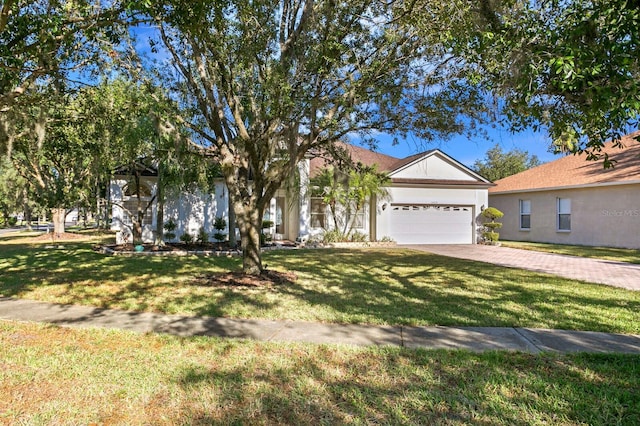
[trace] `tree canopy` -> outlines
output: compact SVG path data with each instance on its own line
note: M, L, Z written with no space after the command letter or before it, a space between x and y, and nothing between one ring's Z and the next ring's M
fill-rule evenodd
M475 161L473 168L479 174L491 181L495 181L521 172L541 164L537 156L531 155L527 152L517 148L506 152L497 144L487 151L484 159Z
M22 109L28 107L29 98L23 96L36 85L56 85L58 91L68 87L83 85L92 75L104 72L107 64L111 62L113 50L127 35L129 25L136 21L135 2L114 0L96 2L88 0L49 0L45 1L5 0L0 3L0 153L11 152L13 140L15 135L14 122L25 119L19 116Z
M446 28L448 42L452 55L465 62L469 80L484 87L500 100L498 104L513 128L519 130L528 127L539 127L547 130L554 146L558 151L580 152L587 151L589 159L596 159L603 143L609 139L617 140L632 129L638 129L640 114L640 7L637 1L623 0L554 0L532 1L519 0L466 2L462 0L450 2L451 20ZM605 155L605 166L609 162Z
M214 0L123 1L4 0L0 9L0 151L10 152L15 141L25 131L35 134L42 111L55 117L48 104L31 103L43 88L67 100L82 83L81 72L104 73L110 62L129 59L122 53L135 45L119 45L139 19L155 23L157 30L146 53L156 60L144 70L155 74L151 82L163 84L181 114L166 116L162 106L153 112L151 121L140 120L142 132L152 123L157 135L172 133L202 155L220 164L241 232L245 272L260 273L259 234L263 211L278 188L295 176L298 163L311 153L355 136L372 142L380 132L400 136L413 135L426 140L446 138L453 133L472 130L494 109L516 130L531 126L546 128L558 150L588 151L594 159L606 138L616 139L638 123L640 112L640 8L634 0L488 0L410 1L376 2L369 0ZM60 126L61 146L79 137ZM54 148L31 157L57 155Z
M278 188L295 174L297 165L310 151L329 146L354 134L366 137L379 132L398 134L414 133L427 138L443 138L464 128L463 117L480 118L485 110L484 101L472 87L451 76L444 80L448 60L439 45L429 43L411 27L403 25L413 12L405 2L383 3L366 0L269 0L185 1L175 0L156 5L151 14L159 19L160 37L152 47L169 53L175 95L184 107L182 122L191 129L193 139L220 162L241 233L245 272L258 273L262 270L259 252L259 232L263 211Z

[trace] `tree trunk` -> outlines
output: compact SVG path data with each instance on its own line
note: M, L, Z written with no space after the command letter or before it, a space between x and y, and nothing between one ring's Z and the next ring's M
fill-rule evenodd
M32 229L32 210L30 204L29 206L28 198L28 194L26 188L22 191L23 200L24 216L26 223L27 230L31 231Z
M66 208L52 208L52 216L54 227L54 238L58 238L62 236L65 232L65 226Z
M158 246L164 246L163 236L164 238L164 200L159 198L157 204L156 227L156 231L154 239L154 244Z
M133 242L134 244L139 243L142 241L142 231L144 215L143 211L141 211L139 207L136 213L136 219L133 224Z
M243 253L243 271L245 274L258 275L262 273L263 269L260 250L260 233L262 213L259 208L250 208L256 203L250 203L246 206L242 201L234 203L234 208L241 238L241 246Z
M24 218L26 222L26 226L27 230L31 231L32 229L32 223L31 225L32 219L31 208L27 205L25 205L24 208Z
M235 230L236 226L236 217L235 212L233 206L230 201L228 204L228 234L229 244L232 248L237 246L236 234Z
M157 203L156 226L156 231L154 239L154 245L160 246L164 245L163 237L164 229L164 203L165 199L164 192L164 182L162 174L162 162L158 165L158 169L157 198Z

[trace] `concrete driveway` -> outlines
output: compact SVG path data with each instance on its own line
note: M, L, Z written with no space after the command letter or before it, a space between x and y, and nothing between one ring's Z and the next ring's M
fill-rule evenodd
M634 264L570 256L511 248L482 245L401 245L401 247L423 251L445 256L478 261L504 266L551 274L567 278L619 287L631 290L640 291L640 264Z

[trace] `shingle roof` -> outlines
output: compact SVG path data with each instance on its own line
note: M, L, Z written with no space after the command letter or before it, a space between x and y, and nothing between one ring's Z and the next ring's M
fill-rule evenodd
M640 130L625 136L621 139L624 148L615 148L611 142L606 142L601 154L607 153L610 159L617 161L614 168L604 169L602 161L587 161L585 155L570 155L497 181L495 187L489 189L490 193L536 190L564 187L570 187L627 182L640 181L640 143L633 138L640 136Z
M403 158L399 158L380 153L375 152L365 148L345 143L340 145L347 150L352 160L356 163L360 162L364 165L369 166L377 165L378 171L385 172L392 172L426 155L432 151L428 151ZM319 171L327 166L325 159L321 157L315 157L310 160L310 172L311 176L315 176Z
M349 144L344 143L339 146L346 149L353 162L357 163L359 162L367 166L378 165L378 171L383 171L387 172L394 169L391 168L393 164L399 161L399 159L391 156L375 152L364 148ZM322 157L318 156L311 159L310 162L310 172L311 176L315 176L319 171L328 165L326 160Z

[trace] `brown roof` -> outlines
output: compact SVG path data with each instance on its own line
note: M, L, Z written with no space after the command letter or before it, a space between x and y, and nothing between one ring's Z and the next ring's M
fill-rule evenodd
M617 161L614 168L604 169L602 161L588 161L585 155L570 155L497 181L495 187L489 189L489 193L495 193L580 186L622 182L640 181L640 143L633 138L640 136L640 130L621 138L624 148L615 148L611 142L606 143L601 154L607 153L610 159Z
M375 152L365 148L345 143L339 146L347 149L352 160L356 163L360 162L364 165L369 166L377 165L378 171L385 172L391 172L408 164L430 153L431 151L416 154L402 159L384 154ZM314 176L323 168L327 167L327 163L323 157L315 157L310 160L310 175Z
M372 151L358 146L348 144L344 144L340 144L339 146L346 149L352 161L361 163L368 166L377 165L379 171L390 171L390 166L399 161L394 157ZM318 172L320 170L328 166L327 161L321 155L310 159L310 175L315 176Z

